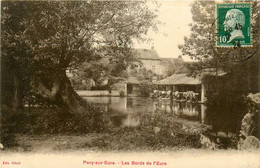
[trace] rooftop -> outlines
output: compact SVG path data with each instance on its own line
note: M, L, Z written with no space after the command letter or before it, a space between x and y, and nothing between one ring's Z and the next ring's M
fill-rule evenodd
M151 49L134 49L134 51L133 51L136 56L141 59L147 59L160 60L160 58L157 52L155 51L157 50Z
M140 84L140 81L136 78L138 77L128 77L128 80L127 78L126 83L133 84Z
M200 82L199 78L189 77L185 74L175 74L171 76L157 82L157 84L162 85L197 85L201 84L201 80Z

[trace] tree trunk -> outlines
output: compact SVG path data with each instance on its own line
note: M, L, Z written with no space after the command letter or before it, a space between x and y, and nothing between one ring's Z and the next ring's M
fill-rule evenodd
M44 73L44 75L41 75L33 78L31 85L33 89L33 91L37 97L45 101L47 101L53 103L59 107L62 111L63 112L75 114L85 114L90 112L86 110L87 104L73 89L70 81L66 75L65 71L61 71L63 72L54 72Z
M18 111L23 108L23 82L20 77L18 68L14 69L13 66L8 65L5 60L2 61L1 74L1 110L3 113L4 114L8 114L20 112Z
M13 112L17 112L21 109L23 108L23 99L22 90L21 81L17 75L18 74L14 74L13 77L13 86L12 105L11 109Z

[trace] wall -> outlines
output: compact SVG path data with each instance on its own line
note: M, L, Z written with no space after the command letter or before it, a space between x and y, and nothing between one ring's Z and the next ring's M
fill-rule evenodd
M112 90L110 94L109 91L105 90L91 90L93 91L87 90L77 90L76 92L81 96L91 97L94 96L92 97L99 96L120 96L119 91Z
M149 59L145 60L147 59L142 59L143 66L146 70L150 70L155 73L161 75L162 75L162 68L161 63L160 65L161 60L153 59Z

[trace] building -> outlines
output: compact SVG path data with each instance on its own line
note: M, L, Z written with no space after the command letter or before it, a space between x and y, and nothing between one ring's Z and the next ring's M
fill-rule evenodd
M198 94L199 96L199 101L203 103L207 101L207 99L205 95L210 89L211 86L204 82L201 81L202 77L200 76L195 77L189 76L186 74L173 74L173 75L159 81L155 83L157 86L158 90L160 90L169 91L167 90L182 92L187 92L191 91ZM216 74L215 72L211 72L208 68L203 74L204 75L206 74L212 76L210 77L216 78ZM225 71L219 70L217 76L220 79L227 74L226 73Z
M142 65L139 66L139 68L144 68L149 71L149 70L156 74L160 75L164 72L162 72L161 64L161 60L156 50L152 49L135 49L134 52L134 56L136 56L140 61L141 59Z
M176 72L173 72L175 67L175 71L177 69L182 69L184 66L184 62L182 58L161 58L153 47L150 49L134 49L133 52L134 56L141 61L142 64L138 66L137 71L137 72L142 69L144 69L148 71L151 71L154 75L152 81L154 83L158 80L156 76L157 75L158 75L162 78L164 78ZM138 85L139 87L141 81L136 78L138 77L134 76L129 76L125 83L125 95L131 96L138 95ZM130 69L128 72L129 72L130 75Z
M184 63L183 59L181 58L161 58L153 47L150 49L134 49L134 56L139 59L142 63L143 64L139 66L139 70L140 68L144 68L149 71L149 70L158 75L160 75L163 77L167 76L170 72L170 69L175 66L178 67L183 65Z
M156 85L157 85L159 90L167 90L183 92L191 91L195 93L198 93L200 98L199 100L202 102L206 101L205 100L205 89L200 79L201 78L195 77L197 78L187 76L187 74L175 74L171 76L157 82Z

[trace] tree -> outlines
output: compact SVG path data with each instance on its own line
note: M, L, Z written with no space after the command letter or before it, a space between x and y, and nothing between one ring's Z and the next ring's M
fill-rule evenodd
M165 65L166 69L166 74L163 76L166 77L170 76L174 74L178 74L187 73L187 69L184 62L182 58L174 59L163 58L162 60L164 65Z
M190 37L184 37L184 44L179 46L182 51L183 55L187 55L198 62L189 64L188 69L190 69L193 75L202 75L209 70L213 70L214 78L211 78L211 83L215 84L216 88L213 92L218 96L222 95L220 99L223 101L229 100L228 99L233 96L225 96L228 95L237 95L236 93L245 94L249 92L254 92L259 91L259 87L255 87L259 84L259 50L260 42L259 44L260 31L259 20L260 15L259 10L260 3L256 1L252 1L252 27L254 40L253 43L253 47L245 49L237 47L232 50L225 48L215 48L215 35L216 20L214 12L215 12L215 1L196 1L192 3L191 14L192 12L194 22L190 25L191 29L191 33ZM243 50L249 52L252 56L247 60L236 62L232 59L232 52L240 52ZM221 86L221 81L218 76L219 70L227 71L226 79L228 82ZM224 2L230 2L229 0Z
M108 88L111 84L112 85L118 81L118 78L123 77L125 76L125 72L127 68L136 66L136 65L139 61L130 50L125 48L111 47L101 47L98 52L102 52L102 56L95 60L87 62L84 63L79 66L80 71L75 71L75 75L80 78L83 79L91 79L95 82L95 86L98 87L102 87L104 81L107 81L107 86Z
M23 86L28 87L27 92L20 95L17 102L22 102L27 93L31 93L36 98L55 104L65 112L76 114L87 113L84 102L73 89L69 80L66 75L65 70L69 68L77 68L84 63L106 58L111 61L121 60L116 57L126 57L126 59L132 59L125 53L129 53L129 49L132 45L132 39L146 40L144 36L151 27L156 28L155 13L148 8L145 1L140 1L136 2L130 1L87 1L63 2L59 1L53 2L27 2L2 2L2 40L3 44L2 51L2 58L6 61L4 71L8 69L12 72L13 78L18 77L17 80ZM16 87L19 91L23 91L22 87L17 87L14 82L9 81L13 87L10 91L14 101ZM122 64L126 63L123 60Z
M189 56L193 59L199 61L201 66L200 69L201 70L209 68L217 67L217 63L220 68L224 67L227 68L231 64L237 64L232 61L230 55L230 50L221 48L215 48L215 40L216 32L215 28L217 23L216 24L215 11L215 1L195 1L192 5L191 14L192 12L193 18L192 16L194 22L190 24L191 29L191 33L190 37L184 37L184 44L179 46L183 54ZM253 50L257 50L259 47L259 10L257 10L259 7L259 2L255 1L252 4L252 14L253 12L252 21L252 28L254 36L254 45ZM229 1L225 1L226 3L231 2ZM241 0L237 2L242 2ZM230 3L234 3L233 1Z

